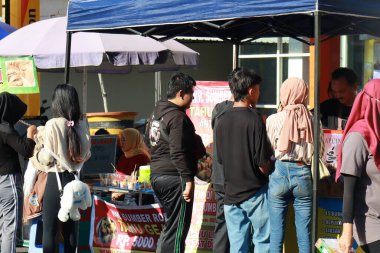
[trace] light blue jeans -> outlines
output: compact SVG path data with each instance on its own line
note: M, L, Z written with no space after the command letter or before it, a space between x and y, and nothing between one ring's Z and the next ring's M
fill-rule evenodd
M275 164L275 170L269 175L269 188L268 192L269 198L269 210L271 227L270 248L270 253L282 253L285 227L285 221L288 204L292 201L294 206L296 231L299 251L301 253L307 253L311 252L311 240L310 236L311 232L312 200L312 179L310 166L294 162L289 162L277 160Z
M251 239L255 248L255 252L262 253L269 253L270 226L269 222L268 205L268 198L267 194L268 186L265 185L249 199L239 204L228 205L224 205L225 218L226 220L228 234L230 242L230 253L248 253L251 245Z

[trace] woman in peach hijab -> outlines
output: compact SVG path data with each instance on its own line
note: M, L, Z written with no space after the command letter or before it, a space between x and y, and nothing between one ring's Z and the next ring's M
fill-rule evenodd
M139 131L133 128L126 128L120 132L120 142L121 148L124 154L119 159L116 166L117 173L126 175L130 175L134 170L138 170L141 165L146 165L150 163L150 156L147 148L145 144L142 136Z
M268 117L266 123L268 136L275 154L275 168L269 177L269 188L268 192L270 221L271 225L270 253L283 253L283 245L286 213L289 202L293 201L295 213L295 221L299 252L306 253L311 252L311 240L310 236L311 232L312 200L312 178L310 166L313 154L313 141L312 116L307 108L308 94L308 89L307 84L303 80L296 78L289 78L282 84L280 92L280 106L277 113Z

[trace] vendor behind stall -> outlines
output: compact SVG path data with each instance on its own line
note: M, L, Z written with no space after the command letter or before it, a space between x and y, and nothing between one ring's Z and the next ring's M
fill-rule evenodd
M329 95L333 97L320 104L321 119L323 126L328 129L337 130L343 130L345 126L353 105L357 92L358 85L357 80L357 76L353 70L348 68L338 68L334 70L331 76L331 81L329 87Z
M118 174L130 175L134 170L138 171L139 167L143 165L146 165L150 163L150 155L146 146L143 140L143 138L139 131L133 128L126 128L120 132L120 140L121 148L124 154L124 155L120 156L118 160L116 165L116 169Z
M124 175L131 175L134 171L138 171L140 166L150 164L150 155L147 148L145 144L142 136L139 131L133 128L126 128L119 133L120 142L121 148L124 154L120 156L116 164L116 173ZM124 195L123 193L113 193L111 198L118 200L122 199Z

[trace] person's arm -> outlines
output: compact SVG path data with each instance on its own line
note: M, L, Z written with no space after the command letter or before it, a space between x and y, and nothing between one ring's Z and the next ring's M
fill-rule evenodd
M223 139L223 132L221 128L219 123L215 129L214 128L215 134L215 140L212 140L215 142L216 152L217 158L217 162L222 165L223 164L222 157L223 159L222 150L223 144L221 144L221 140Z
M27 138L25 139L20 136L19 136L17 132L13 132L8 135L6 140L7 144L11 147L18 153L23 156L28 158L32 157L34 149L34 148L36 144L34 140L34 136L36 133L36 126L33 125L28 127L27 132Z
M269 117L267 118L265 126L266 126L266 130L268 138L269 141L271 145L273 150L276 148L276 122L274 122L274 120L276 116L275 115L271 117Z
M212 111L211 122L211 126L214 131L214 129L215 125L217 116L218 116L219 112L218 108L219 106L219 104L216 104Z
M363 137L358 133L353 132L347 135L343 143L341 172L344 177L343 211L343 229L339 244L344 253L348 253L352 246L352 234L353 222L355 215L355 211L354 213L356 186L358 181L366 167L369 153L367 145ZM362 198L366 198L363 194Z
M262 173L267 176L270 174L272 168L272 164L273 165L271 161L269 161L271 160L267 161L267 163L260 165L259 168Z
M183 196L185 201L188 202L189 202L193 199L194 189L194 182L192 181L188 181L187 183L186 181L185 190L183 192Z
M269 140L267 134L266 128L262 120L257 120L255 132L255 139L254 137L255 145L255 159L258 165L260 170L264 175L268 176L271 171L272 167L272 163L270 159L273 154L273 150Z
M356 184L358 180L358 177L349 175L344 175L344 183L343 206L343 229L341 237L339 239L339 245L341 249L342 249L344 253L349 252L353 245L353 222L354 218L355 188Z
M175 115L173 119L168 122L167 129L171 129L168 131L169 135L169 140L170 154L171 160L174 165L177 169L182 179L186 182L193 181L193 175L194 173L190 167L189 162L190 157L186 153L187 148L190 146L189 139L189 131L186 131L186 117L181 115Z

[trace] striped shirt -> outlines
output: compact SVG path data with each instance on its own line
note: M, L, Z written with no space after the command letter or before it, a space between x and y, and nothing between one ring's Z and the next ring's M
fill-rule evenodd
M281 112L271 115L267 118L266 123L267 134L270 142L274 151L275 158L278 160L297 161L301 161L309 165L311 164L314 149L313 144L308 143L301 138L299 143L290 142L290 147L288 152L282 152L277 149L277 143L279 140L280 132L284 124L286 116L286 111L281 111ZM320 141L320 155L322 155L324 149L323 134L322 125L321 124Z

